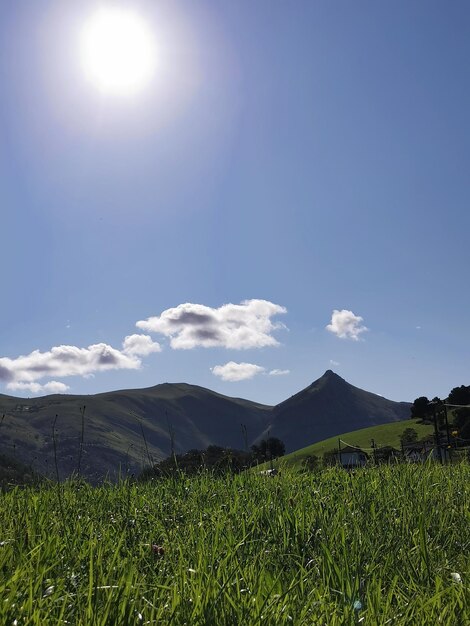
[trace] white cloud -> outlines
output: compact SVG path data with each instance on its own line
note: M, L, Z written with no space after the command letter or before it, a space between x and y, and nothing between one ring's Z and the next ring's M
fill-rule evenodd
M50 394L58 394L65 393L69 388L66 384L56 381L51 381L43 385L34 382L30 383L20 382L14 382L8 383L7 388L14 391L29 391L32 395L37 395L41 393Z
M332 359L331 358L329 362L331 366L339 366L340 364L340 363Z
M290 374L290 370L288 369L283 369L285 370L279 369L274 369L270 371L269 370L268 375L273 376L281 376Z
M6 357L0 358L0 381L6 382L9 389L32 390L31 384L46 378L60 378L70 376L76 376L89 377L100 371L124 369L140 369L141 361L137 355L143 355L158 349L150 338L137 339L135 335L125 338L122 351L104 343L94 344L84 348L68 345L56 346L45 352L36 350L27 355L11 358ZM51 381L35 389L50 391L64 390L57 381Z
M348 338L356 341L360 339L360 334L367 331L369 329L362 325L363 319L361 316L357 316L351 311L342 309L344 310L333 310L331 323L326 326L326 329L340 338Z
M126 336L123 342L123 352L128 355L139 356L146 356L155 352L160 352L162 348L159 343L153 341L150 336L139 334L132 334L134 335Z
M163 311L160 315L136 322L136 326L144 331L161 334L170 338L170 344L173 349L192 349L198 347L223 347L229 349L242 349L257 348L280 345L278 341L272 336L272 332L280 328L284 328L283 324L270 321L273 316L288 312L284 307L265 300L252 299L236 304L227 304L217 308L213 308L200 304L186 303Z
M233 382L250 379L266 370L262 367L255 364L247 363L238 363L231 361L223 365L218 365L212 368L211 369L212 373L223 380Z

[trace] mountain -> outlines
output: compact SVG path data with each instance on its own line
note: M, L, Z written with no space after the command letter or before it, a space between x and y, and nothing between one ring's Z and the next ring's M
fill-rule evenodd
M44 475L55 476L57 462L60 478L78 470L82 433L82 410L84 430L80 470L89 480L99 480L107 475L113 479L120 473L140 471L141 466L170 455L173 442L175 452L182 452L192 448L204 448L212 444L236 448L245 448L241 424L246 424L249 445L266 425L272 408L242 399L230 398L203 388L187 384L172 384L167 383L144 389L124 390L87 396L55 395L29 399L0 395L0 416L4 415L0 427L0 451L25 463ZM52 431L55 420L54 438Z
M329 369L324 375L305 389L273 408L271 421L261 436L269 435L283 440L288 452L304 447L306 442L313 443L346 432L409 418L410 412L410 404L391 401L380 396L355 387Z
M136 472L143 466L169 455L173 449L178 453L194 448L203 449L212 444L241 449L268 435L278 437L284 441L288 452L341 433L409 417L409 404L394 402L354 387L329 370L310 386L279 405L272 407L237 398L231 398L197 386L183 383L167 383L144 389L123 390L87 396L54 395L30 399L0 396L0 436L0 452L25 464L40 474L55 476L58 469L60 478L70 475L80 467L81 474L91 481L97 481L106 476L114 480L119 473Z

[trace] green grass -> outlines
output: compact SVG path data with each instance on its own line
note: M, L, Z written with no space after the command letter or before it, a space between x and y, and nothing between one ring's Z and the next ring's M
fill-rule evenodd
M0 496L0 623L33 626L65 624L99 626L144 624L276 626L289 625L426 625L433 624L456 625L469 623L470 525L467 489L470 481L470 465L463 463L451 466L433 464L385 466L349 473L334 468L314 475L290 470L272 480L254 473L216 478L206 474L190 479L184 477L145 484L94 487L70 483L38 490L14 490ZM163 545L164 556L154 556L148 544ZM452 572L460 574L460 582L453 579Z
M422 424L420 420L407 420L375 426L341 434L342 435L329 438L298 450L284 457L279 461L282 466L301 465L308 456L314 455L318 457L322 457L324 453L338 448L338 438L351 445L360 447L368 451L371 447L371 440L373 439L377 447L391 446L400 451L400 436L406 428L413 428L418 434L418 439L421 439L433 433L433 426L429 424Z

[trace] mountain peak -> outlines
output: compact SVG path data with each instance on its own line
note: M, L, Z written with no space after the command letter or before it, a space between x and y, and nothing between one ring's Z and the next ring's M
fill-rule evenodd
M325 371L325 372L320 378L313 383L311 384L315 384L321 381L324 382L331 382L335 381L337 382L341 381L346 382L346 381L333 371L329 369Z

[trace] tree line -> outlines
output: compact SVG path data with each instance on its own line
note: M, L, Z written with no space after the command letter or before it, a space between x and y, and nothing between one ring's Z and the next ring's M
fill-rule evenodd
M461 385L453 388L445 401L436 396L430 400L425 396L421 396L415 399L411 407L411 418L419 418L425 420L432 421L437 413L438 425L442 429L446 409L450 409L448 417L450 420L452 428L456 431L459 438L465 440L470 439L470 386Z
M170 476L182 473L189 475L195 475L208 469L212 474L222 474L228 472L237 473L254 466L279 458L285 454L285 445L279 438L269 437L252 446L248 451L239 450L210 444L205 450L192 449L183 454L173 454L150 467L143 470L140 476L140 480L148 480L154 478Z

